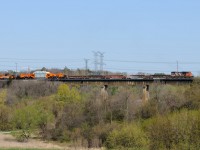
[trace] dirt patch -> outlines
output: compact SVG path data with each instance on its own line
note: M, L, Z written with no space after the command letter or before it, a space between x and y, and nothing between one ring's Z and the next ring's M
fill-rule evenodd
M9 134L1 133L0 134L0 148L31 148L48 149L63 149L65 148L54 144L41 141L37 140L31 139L27 142L17 142L13 136Z
M13 136L9 134L5 133L0 133L0 148L20 148L25 149L29 148L38 149L56 149L73 150L87 150L87 148L77 148L65 146L61 146L53 143L41 141L41 140L30 139L28 142L17 142ZM92 150L100 150L102 149L97 149L93 148L95 149L89 149Z

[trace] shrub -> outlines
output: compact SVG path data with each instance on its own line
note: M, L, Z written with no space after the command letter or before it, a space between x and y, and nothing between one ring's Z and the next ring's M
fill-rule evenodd
M35 129L39 129L40 131L41 136L44 138L46 138L48 126L51 121L53 121L53 114L49 111L47 107L45 107L44 103L36 103L36 102L31 105L27 106L21 106L21 108L16 109L13 116L12 121L15 129L19 130L19 131L16 135L17 139L19 139L19 141L28 140L28 139L31 135L31 134Z
M11 116L11 109L8 107L4 105L0 105L0 130L4 131L7 130L11 130L12 129Z
M165 116L161 116L148 120L145 126L146 126L149 139L150 139L150 149L154 150L155 149L198 149L200 145L200 111L194 111L182 110L181 112L177 112L170 115Z
M54 84L54 82L36 81L32 81L28 80L26 81L22 81L16 80L15 82L14 80L8 88L7 93L7 99L6 103L11 105L15 104L21 100L27 98L39 98L44 96L48 96L52 94L56 93L59 83L55 82Z
M106 142L106 147L110 149L121 148L119 149L126 148L139 149L143 150L148 148L148 140L146 135L138 125L134 124L130 124L128 125L124 125L119 129L115 129L109 134L107 139Z
M79 91L74 87L70 89L68 85L64 84L61 84L58 88L58 90L56 96L57 101L65 103L69 103L80 102L81 98Z

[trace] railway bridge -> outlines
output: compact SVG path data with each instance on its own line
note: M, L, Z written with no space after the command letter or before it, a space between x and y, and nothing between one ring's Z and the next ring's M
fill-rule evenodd
M193 78L179 78L169 79L156 78L152 79L31 79L31 81L38 81L57 82L62 82L67 83L73 85L95 85L100 86L102 87L101 92L108 92L106 91L109 86L132 86L139 85L143 86L143 102L145 103L149 98L149 91L150 87L152 84L161 85L171 84L172 85L179 85L190 84L193 82ZM2 82L4 82L4 84L7 84L12 81L10 80L0 80L2 85ZM30 79L28 80L20 80L26 82L30 80Z
M106 85L141 85L148 84L148 85L156 83L163 84L189 84L193 82L193 78L181 78L167 79L156 78L152 79L52 79L48 81L56 81L72 83L79 84L89 84Z
M89 85L91 84L100 86L102 87L101 92L106 92L108 86L112 86L113 85L117 86L122 85L126 85L124 86L131 85L129 86L139 85L143 86L143 98L142 98L144 103L146 103L148 101L149 97L149 93L150 85L155 84L159 85L160 84L168 84L177 85L190 84L193 82L193 78L181 78L167 79L155 78L153 79L69 79L57 80L59 81L68 83L72 84Z

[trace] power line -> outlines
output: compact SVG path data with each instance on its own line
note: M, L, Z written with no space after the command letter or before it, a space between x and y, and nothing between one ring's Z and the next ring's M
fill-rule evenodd
M138 72L147 71L152 71L165 72L171 72L171 70L165 70L163 71L164 70L151 69L153 70L149 69L143 69L129 68L115 68L111 67L113 68L107 68L107 67L104 69L114 70L118 70L131 71L140 71Z
M72 63L79 63L83 61L62 61L64 62L58 61L47 61L49 62L45 61L18 61L16 62L23 63L55 63L53 64L62 63L67 63L65 62ZM0 60L0 62L5 62L12 63L17 61L12 60L14 61L4 61Z
M158 62L154 61L139 61L125 60L103 60L106 61L111 62L115 62L130 63L144 63L159 64L175 64L178 62L176 61L172 62L172 61L169 62L165 61L167 62L157 61ZM179 61L179 64L200 64L200 62L183 62Z
M172 72L172 70L166 70L154 69L150 70L152 69L143 69L129 68L116 68L110 67L112 68L109 67L107 67L104 69L115 70L130 71L144 72L148 71L153 72L165 73L166 72ZM200 70L189 70L192 72L200 72Z
M67 61L65 60L74 61L74 60L77 61L81 61L81 59L77 59L65 58L47 58L49 59L43 58L0 58L0 59L9 60L63 60Z
M176 62L161 62L147 61L138 61L124 60L106 60L104 61L117 62L121 62L128 63L126 62L131 63L158 63L161 64L159 63L169 64L173 64Z
M22 62L33 63L54 63L67 62L65 61L70 62L68 61L73 62L82 62L82 59L78 59L64 58L56 58L58 59L52 58L47 59L43 58L38 59L36 58L24 58L26 59L22 58L0 58L0 62L13 62L17 60ZM116 59L110 60L111 59L106 59L103 61L114 62L135 63L153 63L158 64L156 63L163 64L174 64L178 62L176 61L146 61L140 61L124 60L120 60ZM179 64L200 64L200 62L194 62L190 61L186 62L182 61L179 61ZM100 56L102 56L103 53L102 53L98 51L93 53L97 53L97 57L98 57L98 52ZM101 63L101 59L100 61L96 60L97 64L100 64Z

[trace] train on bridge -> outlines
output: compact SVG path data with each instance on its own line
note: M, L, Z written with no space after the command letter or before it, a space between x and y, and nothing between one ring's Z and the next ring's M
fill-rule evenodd
M53 73L45 71L36 71L32 73L21 73L17 75L9 74L0 74L0 80L18 80L23 79L25 80L38 79L57 80L115 80L113 79L122 80L138 80L149 80L154 79L152 80L161 79L191 79L193 78L193 74L192 73L187 71L181 72L171 72L171 74L158 73L152 74L148 74L140 73L132 75L113 74L111 75L72 75L66 75L62 73Z

